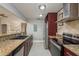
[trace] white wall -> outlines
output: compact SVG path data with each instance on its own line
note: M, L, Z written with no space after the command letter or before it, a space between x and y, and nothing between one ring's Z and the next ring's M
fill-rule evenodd
M20 32L21 32L21 23L25 23L26 22L21 19L13 15L11 15L6 18L0 19L2 25L3 24L7 24L7 32L8 34L12 33L16 33L17 31L17 33Z
M33 34L34 43L35 42L44 42L43 37L44 37L43 33L44 35L43 31L44 33L44 25L43 20L36 20L34 21L29 22L31 23L27 23L27 34ZM34 24L38 25L37 26L37 32L34 32L33 27Z
M33 27L31 23L27 23L27 28L26 26L27 34L28 35L33 34L33 28L31 27Z

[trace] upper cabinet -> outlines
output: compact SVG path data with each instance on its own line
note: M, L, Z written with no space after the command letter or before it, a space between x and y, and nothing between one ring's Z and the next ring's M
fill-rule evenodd
M2 33L0 34L7 34L7 24L1 24L1 31Z
M59 32L59 31L62 27L63 26L63 22L58 22L62 20L60 19L63 19L63 8L61 8L57 13L57 32Z
M78 3L64 3L63 6L63 21L70 21L79 19L78 14Z
M63 3L63 7L62 10L58 11L57 16L57 22L67 22L77 20L79 19L79 4L77 3Z
M22 31L25 35L26 34L26 30L27 24L25 23L21 23L21 33Z
M57 22L56 24L57 18L57 13L48 13L46 18L45 19L45 23L48 23L48 35L53 36L55 36L57 31Z
M57 21L61 21L63 18L63 8L61 8L57 13Z

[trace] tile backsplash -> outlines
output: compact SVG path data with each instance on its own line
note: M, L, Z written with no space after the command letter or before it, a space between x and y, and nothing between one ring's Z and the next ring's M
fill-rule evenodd
M7 33L16 33L21 32L21 23L25 23L26 22L21 19L13 15L8 16L10 17L4 19L0 19L0 24L7 24ZM1 32L1 31L0 30L0 32Z
M79 34L79 20L75 20L77 21L73 21L64 23L64 24L61 29L58 30L58 33L61 34L64 32L67 33L75 34Z

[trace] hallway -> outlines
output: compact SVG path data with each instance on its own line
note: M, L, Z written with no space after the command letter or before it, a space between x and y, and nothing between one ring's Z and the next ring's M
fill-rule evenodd
M38 43L34 42L32 47L28 56L51 56L50 52L48 52L50 51L44 48L44 43L40 42L36 42Z

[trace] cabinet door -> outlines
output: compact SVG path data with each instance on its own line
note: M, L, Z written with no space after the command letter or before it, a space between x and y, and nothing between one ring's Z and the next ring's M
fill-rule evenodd
M24 56L27 56L28 54L28 41L25 41L24 44Z
M2 29L1 32L2 30L2 34L6 34L7 32L7 24L3 24L1 25Z
M48 35L53 36L55 36L57 31L57 22L56 24L57 18L57 13L49 13L48 16Z
M25 43L25 47L23 48L25 49L24 52L24 53L26 57L29 53L30 49L30 42L28 38Z
M65 18L69 18L67 17L73 18L78 17L78 3L64 3L63 6L63 10L64 12L63 17Z
M66 48L64 48L64 56L78 56Z
M63 18L63 7L62 10L61 8L57 14L57 21L61 21ZM61 32L59 31L61 30L63 26L63 22L57 22L57 32Z
M64 3L63 6L63 18L69 17L70 13L70 4L68 3Z
M27 24L25 23L21 23L21 32L27 33L26 32L26 28Z
M78 4L78 18L79 16L79 2Z
M15 56L23 56L24 54L24 46L14 55Z
M28 41L28 51L30 52L32 45L33 42L32 41L31 36Z
M59 10L57 14L57 21L59 21L63 19L63 8Z
M24 49L25 52L24 53L26 57L29 53L33 43L33 38L31 37L27 39L25 43L25 49L24 47L25 51Z

